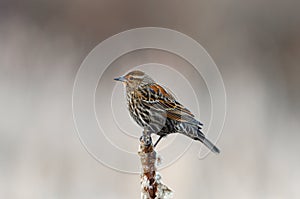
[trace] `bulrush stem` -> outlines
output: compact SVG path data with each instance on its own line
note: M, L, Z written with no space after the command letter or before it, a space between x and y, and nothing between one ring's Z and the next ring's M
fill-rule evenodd
M157 155L156 151L155 151L152 143L151 138L147 137L146 139L145 137L140 139L140 148L138 154L139 154L142 166L141 177L141 199L168 199L172 198L173 194L172 190L169 189L166 185L162 184L160 175L157 171L157 163L159 163L160 159ZM145 135L143 136L147 136L149 135ZM149 142L150 139L150 144Z

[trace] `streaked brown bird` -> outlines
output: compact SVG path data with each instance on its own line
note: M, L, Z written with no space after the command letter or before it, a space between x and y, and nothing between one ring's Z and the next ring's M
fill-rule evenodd
M193 114L176 100L173 95L157 83L149 76L143 72L136 70L125 75L114 79L114 80L123 82L126 88L126 94L130 116L137 122L137 124L144 128L144 134L150 135L154 133L160 136L154 146L156 146L161 139L171 133L181 133L193 139L201 142L213 152L218 154L220 151L216 146L209 141L201 131L203 124L195 119Z

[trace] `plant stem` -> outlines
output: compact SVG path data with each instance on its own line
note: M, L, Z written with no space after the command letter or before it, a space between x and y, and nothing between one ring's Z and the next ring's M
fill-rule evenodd
M140 157L142 167L141 178L141 199L168 199L172 198L173 194L172 190L169 189L166 185L162 184L160 175L157 171L157 163L159 163L160 159L157 155L156 151L155 151L152 143L151 138L148 137L147 139L140 139L140 148L138 153ZM148 141L147 145L144 141L145 140L150 140L150 145Z

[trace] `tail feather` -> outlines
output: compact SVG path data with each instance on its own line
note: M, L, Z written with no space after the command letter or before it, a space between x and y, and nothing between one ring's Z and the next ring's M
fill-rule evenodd
M219 154L220 152L220 151L215 145L211 143L208 139L204 138L203 140L200 140L203 144L213 152Z
M209 149L213 152L218 154L220 151L217 147L206 138L205 139L205 135L201 132L201 128L202 124L200 122L196 125L192 125L189 123L180 123L177 127L177 132L178 132L182 133L195 140L199 140L201 142Z

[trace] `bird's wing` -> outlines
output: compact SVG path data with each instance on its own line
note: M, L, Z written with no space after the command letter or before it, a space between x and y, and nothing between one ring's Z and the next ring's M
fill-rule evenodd
M176 100L172 94L168 92L161 86L157 84L152 84L144 87L139 93L139 97L141 101L144 105L149 106L152 108L157 109L166 113L167 118L178 121L183 122L191 123L197 125L203 125L194 119L194 115L186 108Z

